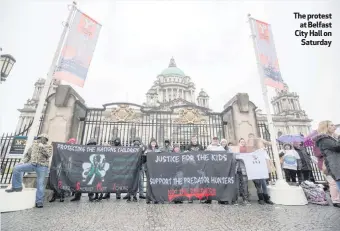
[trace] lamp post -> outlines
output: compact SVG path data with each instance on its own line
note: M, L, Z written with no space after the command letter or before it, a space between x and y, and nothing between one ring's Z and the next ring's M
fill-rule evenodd
M0 74L1 72L0 84L4 81L6 81L7 77L8 77L16 61L13 56L12 56L8 54L1 55L1 53L2 49L0 47Z

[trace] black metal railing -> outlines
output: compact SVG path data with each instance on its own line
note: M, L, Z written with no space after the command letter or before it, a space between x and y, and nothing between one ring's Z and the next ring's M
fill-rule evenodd
M207 112L202 117L202 121L196 121L192 123L188 123L178 120L178 117L175 117L173 112L165 112L159 111L148 112L150 111L140 113L137 118L126 121L109 121L106 111L100 109L89 109L86 114L82 131L81 144L85 144L91 138L96 139L99 144L108 143L118 137L121 139L122 145L127 146L131 145L134 138L139 137L146 146L152 138L156 139L159 145L162 146L165 139L170 139L171 144L179 144L183 150L189 144L192 136L196 136L199 143L206 147L210 144L212 137L224 138L224 129L222 117L221 113L215 113Z
M0 179L0 183L3 184L10 184L11 182L13 171L14 166L20 162L21 160L21 158L6 158L2 160L1 164Z
M325 180L323 175L316 165L313 162L311 163L312 167L312 171L314 180L319 183L325 183ZM268 129L267 124L263 123L258 123L258 127L260 132L261 138L266 139L264 140L270 141L270 134ZM275 167L276 167L274 160L273 154L273 150L271 146L267 146L267 150L270 157ZM306 147L307 152L311 157L314 156L314 153L312 148L310 147ZM277 145L278 150L282 150L283 148L283 144L279 143ZM272 174L272 176L274 179L278 179L277 178L276 172Z
M11 182L12 174L13 167L18 163L20 162L21 158L12 158L7 156L10 152L13 145L13 142L17 136L27 136L30 128L31 128L33 121L32 119L31 121L18 132L12 133L4 133L0 138L0 149L1 153L0 158L0 169L1 167L0 175L1 173L0 180L0 184L8 184ZM38 134L41 132L44 117L41 117L40 122L40 124Z

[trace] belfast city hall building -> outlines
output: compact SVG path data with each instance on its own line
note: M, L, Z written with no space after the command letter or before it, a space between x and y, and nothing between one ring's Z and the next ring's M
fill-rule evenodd
M135 137L141 138L146 145L152 137L156 139L160 145L165 139L169 139L173 143L178 143L183 147L189 143L191 136L195 135L201 144L205 146L209 144L212 137L225 138L236 145L241 137L246 138L250 132L269 140L266 117L249 98L248 93L238 93L223 106L224 111L214 112L209 107L209 95L202 89L198 91L192 78L186 75L176 64L175 59L171 58L168 67L159 74L151 87L146 93L146 101L141 105L125 102L104 104L101 108L91 108L87 106L85 101L70 85L62 85L56 81L51 87L44 111L44 115L41 119L40 132L47 133L52 141L64 142L75 136L79 143L85 144L90 138L94 138L101 144L107 143L114 139L120 137L124 145L129 145ZM296 93L290 92L287 86L284 91L277 91L277 95L271 100L274 111L273 118L277 136L284 134L306 134L310 131L311 121L301 107L299 101L299 97ZM38 102L40 92L45 82L44 78L39 80L35 83L33 95L20 110L20 115L15 133L21 135L29 130Z

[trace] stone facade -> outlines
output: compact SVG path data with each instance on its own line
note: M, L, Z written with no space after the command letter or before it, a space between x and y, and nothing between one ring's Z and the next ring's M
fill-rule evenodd
M127 103L113 103L104 105L100 108L88 108L83 100L71 87L55 82L51 87L49 96L46 101L46 106L44 110L44 120L41 127L41 132L49 134L51 141L65 142L69 138L74 137L85 142L90 138L95 138L100 143L105 143L119 136L127 144L135 137L144 138L143 142L147 142L150 137L156 138L160 142L167 138L183 144L189 142L192 135L196 135L201 143L208 144L213 136L224 138L237 145L239 138L246 138L249 133L260 135L257 122L266 123L266 115L261 113L251 101L247 93L239 93L225 104L223 112L213 112L209 107L209 95L202 89L196 98L195 92L196 88L190 77L177 67L175 60L171 58L169 66L158 75L156 81L146 94L146 102L142 105ZM290 93L288 87L283 91L277 92L277 96L272 99L274 110L273 120L277 131L283 134L292 133L308 133L311 121L300 107L297 93ZM17 132L33 119L37 105L40 92L44 83L44 79L39 79L35 85L35 89L32 98L22 107L17 127Z
M271 102L273 109L274 113L272 116L274 125L276 132L275 134L277 138L281 135L290 134L297 134L308 135L311 131L311 124L312 120L308 118L306 112L302 108L299 101L299 96L294 92L290 92L286 83L284 90L276 90L276 96L272 98ZM256 110L256 114L258 122L267 124L267 118L265 112L264 114L260 109Z

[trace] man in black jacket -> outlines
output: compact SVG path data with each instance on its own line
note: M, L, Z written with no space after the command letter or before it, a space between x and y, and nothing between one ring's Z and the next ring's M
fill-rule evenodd
M111 145L116 146L122 146L121 144L121 140L118 136L117 138L114 138L116 139L112 141L114 142L110 141L110 143ZM117 200L121 199L121 192L117 191L116 194L116 198ZM105 199L110 199L110 193L105 193L104 197L102 198Z
M197 140L197 137L196 136L192 136L191 138L191 142L189 146L187 147L187 151L202 151L204 150L202 146L202 145L199 144Z
M137 202L137 191L135 192L128 192L126 196L122 198L127 200L127 202L130 202L131 200L131 193L132 195L132 200L133 202ZM144 147L141 142L140 138L136 138L134 139L133 140L133 147L137 147L141 149L142 151ZM140 184L138 181L138 188L139 192L141 192L143 189L144 188L140 188ZM140 196L140 199L144 199L146 198L142 197L144 195L140 193L142 196ZM140 175L140 173L137 174Z

